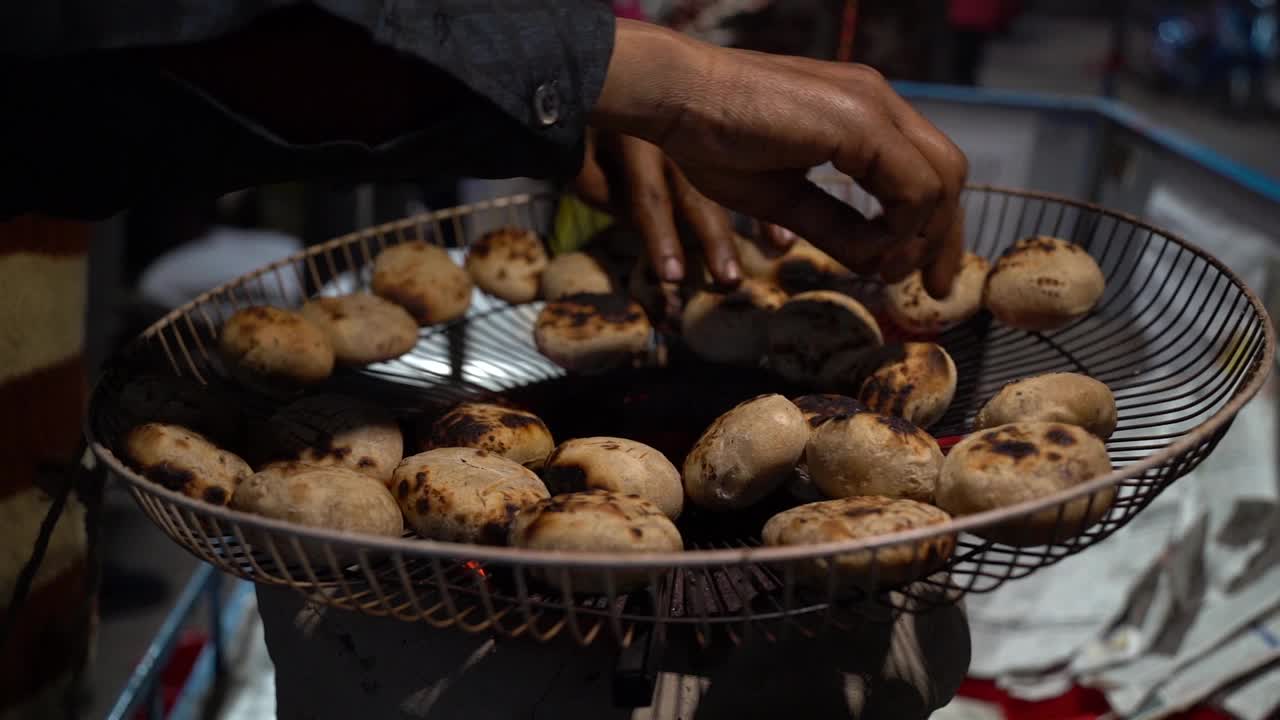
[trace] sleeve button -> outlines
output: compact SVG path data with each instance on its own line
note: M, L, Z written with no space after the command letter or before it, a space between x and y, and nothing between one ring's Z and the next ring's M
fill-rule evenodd
M557 90L557 81L540 84L536 89L533 100L534 111L539 124L544 127L554 125L560 118L560 100Z

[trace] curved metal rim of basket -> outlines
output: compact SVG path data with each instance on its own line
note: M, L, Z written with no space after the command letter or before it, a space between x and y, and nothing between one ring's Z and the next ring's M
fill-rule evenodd
M1174 459L1205 440L1230 420L1262 387L1274 362L1275 330L1260 298L1228 267L1209 252L1175 234L1133 216L1059 195L987 185L968 185L968 190L1055 202L1107 216L1162 235L1202 257L1243 290L1252 308L1263 321L1264 343L1233 398L1201 424L1171 444L1137 462L1080 485L1037 500L953 519L947 523L867 538L798 546L699 550L657 553L558 552L445 542L416 538L389 538L313 528L211 505L156 485L128 467L97 439L87 414L84 431L95 454L138 491L161 498L192 512L239 525L360 550L526 566L612 568L679 568L786 562L860 552L869 553L880 549L1009 523L1090 495ZM363 237L409 228L426 219L445 219L462 213L461 206L411 216L340 236L269 264L204 293L172 311L143 331L138 340L154 335L197 306L251 279ZM524 193L468 204L467 212L530 202L536 195Z

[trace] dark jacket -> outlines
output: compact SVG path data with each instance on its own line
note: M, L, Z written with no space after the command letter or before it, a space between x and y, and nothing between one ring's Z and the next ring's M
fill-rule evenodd
M141 197L171 191L222 192L246 186L304 178L393 180L440 176L571 176L579 166L587 114L601 90L612 49L614 20L608 5L598 0L173 0L131 0L127 2L14 0L0 7L0 218L31 211L85 218L108 216Z

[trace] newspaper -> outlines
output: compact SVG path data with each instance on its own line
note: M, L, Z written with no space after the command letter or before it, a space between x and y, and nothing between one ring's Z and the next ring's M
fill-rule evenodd
M1280 663L1274 663L1224 693L1218 704L1225 710L1240 720L1262 720L1275 717L1280 711Z

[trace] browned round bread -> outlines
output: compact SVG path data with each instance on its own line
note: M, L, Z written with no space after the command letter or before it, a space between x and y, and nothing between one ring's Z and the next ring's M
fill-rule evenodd
M220 506L227 505L242 482L252 474L249 465L235 454L217 447L200 434L181 426L156 423L147 423L131 429L125 440L125 454L133 468L145 477L170 490Z
M834 418L853 415L868 409L863 403L854 398L837 394L810 394L794 398L792 401L801 411L807 423L814 429Z
M806 504L775 515L763 526L762 539L767 546L795 546L867 539L947 523L951 519L943 510L907 499L894 499L876 496L859 496ZM820 590L825 590L832 574L837 590L857 587L875 589L904 584L928 575L942 566L955 549L954 536L947 534L911 543L894 544L871 551L857 551L797 562L797 578Z
M302 398L275 412L268 422L271 447L267 455L273 460L295 460L317 467L338 466L347 468L387 484L403 456L403 437L398 423L390 413L381 407L347 396L332 394L323 394Z
M391 246L381 252L375 260L372 281L372 289L374 293L406 309L421 327L451 321L463 316L470 306L473 283L468 273L456 264L445 249L428 243L414 241Z
M511 526L509 537L511 546L546 551L618 553L645 553L680 552L684 543L674 524L655 504L638 496L600 490L593 491L559 495L539 502L520 511ZM608 590L604 574L597 570L573 570L563 573L556 568L540 568L535 571L540 579L564 591L579 593L602 593ZM648 582L649 574L645 569L621 570L613 572L615 592L622 593L644 587Z
M691 502L709 510L726 511L747 507L761 500L776 489L790 476L802 454L809 435L809 427L799 409L783 396L774 394L761 396L744 402L717 418L698 440L684 461L682 475L687 496Z
M418 341L418 325L412 316L402 307L375 295L364 292L334 297L318 297L306 302L300 313L323 332L333 348L336 362L343 365L356 366L397 358L412 349Z
M870 412L865 412L831 419L813 431L805 451L805 459L811 480L821 493L830 498L871 495L910 499L927 503L933 501L943 457L938 445L930 435L903 418Z
M1047 497L1110 472L1111 464L1103 442L1082 428L1059 423L1028 422L1008 424L973 433L952 448L943 465L937 492L937 505L956 516L985 512ZM985 537L1009 544L1023 546L1060 542L1075 536L1097 521L1106 513L1114 496L1114 487L1109 487L1090 495L1072 500L1061 509L1054 507L1004 525L976 531Z
M827 254L803 239L799 239L784 252L764 241L735 235L734 239L740 263L746 276L760 280L780 288L787 294L797 294L814 290L833 289L852 276L851 271Z
M493 404L472 402L460 404L432 423L429 434L419 440L418 448L423 451L447 447L466 447L482 449L536 470L540 468L554 447L552 436L544 422L533 413Z
M578 372L597 372L628 364L644 354L650 342L652 330L644 311L637 303L618 295L577 294L548 302L539 314L534 329L534 340L540 352L561 367Z
M1034 236L1019 241L996 262L988 277L984 300L986 306L999 321L1011 327L1032 331L1045 331L1060 328L1086 315L1101 297L1105 289L1105 278L1096 261L1080 246L1062 239L1045 236Z
M832 291L818 290L793 296L771 315L768 326L768 357L771 368L790 382L811 383L818 381L827 362L838 353L879 347L884 340L873 316L857 301L846 295Z
M551 259L541 275L541 291L544 299L553 300L580 293L607 294L615 291L614 282L607 268L594 256L585 252L571 252L558 255Z
M954 362L942 347L933 343L909 342L884 348L879 359L879 365L862 384L860 399L870 409L877 412L905 418L920 427L927 428L941 419L954 398L957 382L957 371Z
M902 281L886 288L885 311L897 325L908 332L923 335L935 335L974 316L982 307L984 289L990 267L989 260L973 253L966 253L949 295L940 299L935 299L924 289L921 271L917 270Z
M738 288L727 293L705 290L697 291L685 305L682 316L682 334L687 345L700 357L711 362L757 367L767 350L767 330L769 315L786 301L786 294L776 287L750 278L744 278Z
M556 495L597 489L637 495L654 503L672 520L678 519L683 507L684 492L679 471L661 452L638 441L613 437L574 438L559 445L547 460L543 476L551 494Z
M324 333L300 314L269 306L255 306L238 311L224 323L219 340L220 353L231 375L248 387L272 394L288 394L302 387L315 384L328 378L334 366L334 351Z
M486 233L472 244L466 259L465 266L477 286L489 293L512 304L531 302L538 297L540 286L540 276L548 264L548 258L542 242L536 233L530 230L511 227L506 227Z
M1106 439L1114 432L1117 422L1117 410L1114 396L1105 384L1087 376L1075 373L1049 373L1012 382L1006 385L982 407L975 421L975 429L984 429L1015 422L1059 422L1082 427L1099 438Z
M480 449L470 448L440 448L405 458L393 474L392 490L409 525L424 538L446 541L498 545L506 542L508 529L517 512L550 495L538 476L522 465Z

